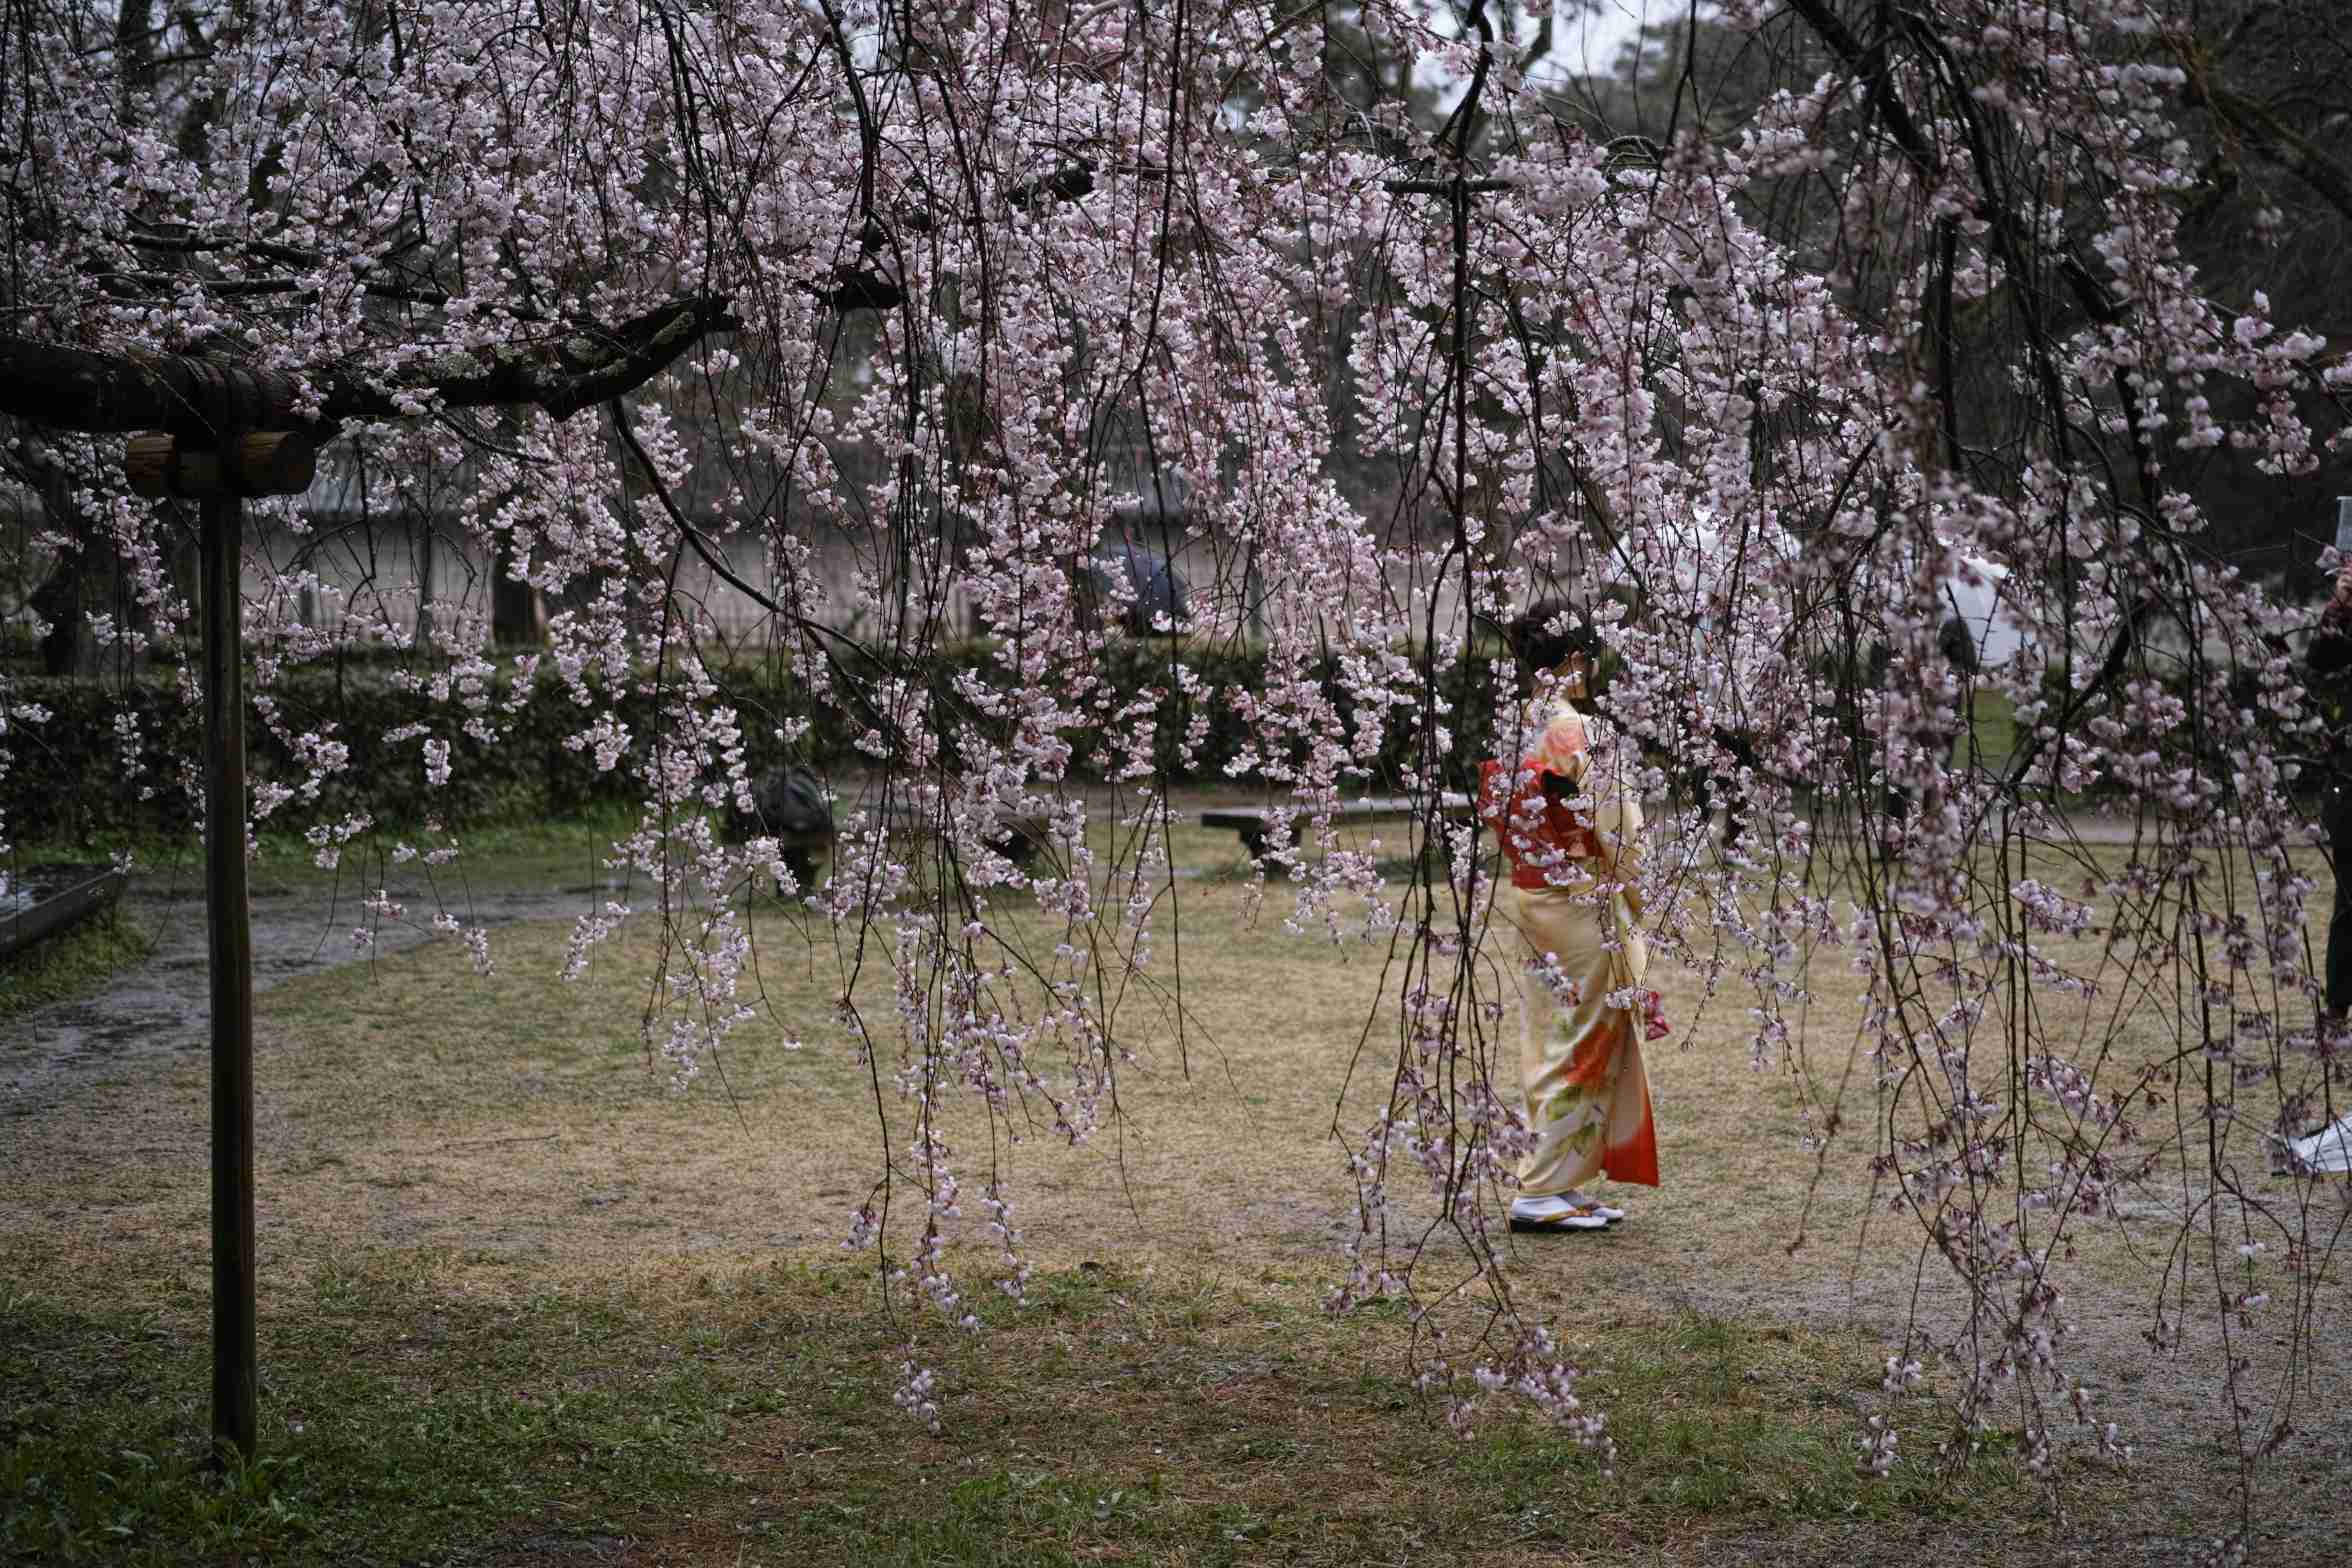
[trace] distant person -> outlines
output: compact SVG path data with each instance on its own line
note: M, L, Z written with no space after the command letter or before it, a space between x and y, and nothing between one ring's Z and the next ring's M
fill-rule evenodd
M2321 820L2328 837L2335 889L2326 950L2323 1024L2332 1031L2342 1031L2352 1002L2352 737L2346 736L2341 709L2345 706L2344 673L2352 664L2352 555L2340 565L2331 597L2320 618L2306 654L2309 671L2323 686L2323 705L2331 711L2330 742Z
M1502 740L1516 755L1486 763L1478 812L1501 840L1511 876L1495 907L1524 940L1521 1081L1535 1146L1521 1161L1509 1226L1526 1231L1598 1230L1625 1215L1589 1190L1599 1177L1656 1187L1660 1178L1642 1042L1666 1032L1654 992L1642 989L1648 964L1637 879L1643 818L1637 792L1638 756L1577 708L1601 649L1590 624L1562 600L1547 600L1530 607L1509 629L1509 644L1533 690L1521 725L1507 725Z

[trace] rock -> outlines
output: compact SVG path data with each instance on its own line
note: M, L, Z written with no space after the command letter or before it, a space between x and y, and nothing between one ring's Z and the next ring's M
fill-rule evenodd
M771 770L760 776L752 788L754 813L748 817L731 809L730 824L741 839L764 835L823 835L835 832L834 818L823 780L811 769L796 765Z

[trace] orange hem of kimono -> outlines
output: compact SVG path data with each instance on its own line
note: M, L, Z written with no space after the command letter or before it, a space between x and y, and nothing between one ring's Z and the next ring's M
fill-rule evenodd
M1645 1083L1641 1120L1633 1136L1620 1143L1604 1145L1601 1164L1602 1173L1611 1181L1658 1187L1661 1183L1650 1097Z
M1656 1144L1654 1119L1645 1066L1643 1073L1643 1100L1639 1122L1631 1134L1620 1141L1603 1145L1599 1170L1608 1180L1656 1188L1662 1185ZM1628 1013L1617 1026L1625 1035L1610 1042L1608 1030L1594 1031L1574 1052L1564 1082L1585 1086L1604 1075L1616 1050L1639 1050L1639 1040L1633 1037L1637 1021ZM1523 1190L1522 1197L1552 1196L1573 1189L1561 1188L1551 1192Z

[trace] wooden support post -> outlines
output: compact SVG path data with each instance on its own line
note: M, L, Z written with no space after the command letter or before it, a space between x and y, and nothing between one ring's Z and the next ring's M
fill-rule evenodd
M202 506L200 594L206 749L206 877L211 1039L211 1167L213 1343L212 1430L216 1456L225 1462L231 1449L248 1461L257 1455L258 1407L252 960L246 860L247 794L242 685L241 608L242 496L300 493L314 472L315 446L305 435L276 431L236 432L226 417L214 426L218 443L191 441L168 433L134 436L124 457L128 482L142 496L196 498Z
M242 502L235 493L215 493L203 499L201 596L206 734L206 873L211 1026L213 1379L212 1428L216 1451L232 1447L249 1461L257 1452L258 1401L252 1039L253 1003L246 853L246 782L241 680L241 580Z

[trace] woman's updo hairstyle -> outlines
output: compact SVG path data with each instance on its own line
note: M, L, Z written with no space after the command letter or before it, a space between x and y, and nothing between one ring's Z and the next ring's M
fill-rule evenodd
M1605 647L1586 615L1565 598L1540 599L1526 608L1506 629L1506 642L1522 668L1530 672L1554 670L1576 653L1583 653L1589 669L1597 671Z

